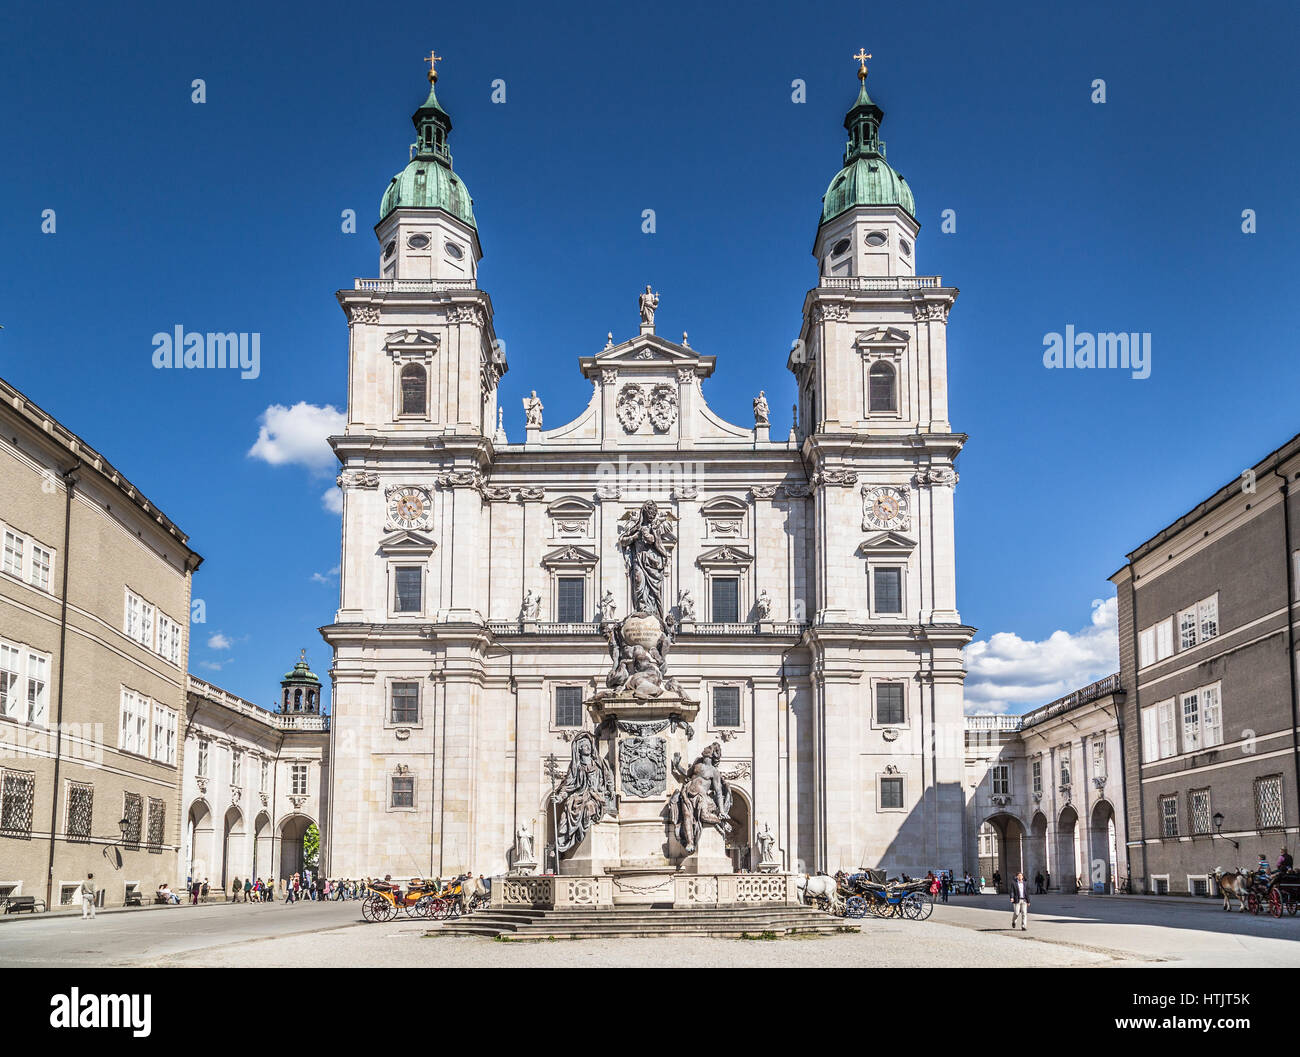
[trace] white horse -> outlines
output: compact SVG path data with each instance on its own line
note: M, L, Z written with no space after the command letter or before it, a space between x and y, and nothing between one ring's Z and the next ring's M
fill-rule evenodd
M816 905L823 899L828 902L832 910L836 909L840 902L837 884L835 878L825 874L817 875L801 874L796 881L797 890L804 903L811 905Z

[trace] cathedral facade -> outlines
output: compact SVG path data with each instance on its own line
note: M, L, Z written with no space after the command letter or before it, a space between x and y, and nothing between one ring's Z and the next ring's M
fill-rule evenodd
M958 291L916 271L917 213L911 190L887 163L863 64L841 167L826 192L813 250L818 269L789 362L798 421L788 435L772 437L767 402L777 380L755 396L753 423L729 423L709 408L700 385L716 371L743 369L738 350L714 355L656 334L657 294L644 290L636 332L578 359L591 401L573 422L544 426L544 372L530 366L522 442L505 434L498 385L508 367L494 333L492 301L476 280L482 252L470 195L450 160L451 121L430 83L409 165L391 181L381 204L379 274L337 294L350 326L346 432L332 439L344 501L340 610L322 633L334 651L328 808L323 868L331 876L504 873L522 828L536 841L539 870L555 869L553 793L611 669L609 626L636 608L621 535L650 504L670 530L653 589L672 628L667 664L682 693L702 703L688 743L692 759L716 741L733 795L726 853L737 871L757 866L756 835L771 833L781 867L801 872L865 866L915 873L963 864L963 648L974 633L956 611L952 467L966 437L952 430L947 412L946 321Z

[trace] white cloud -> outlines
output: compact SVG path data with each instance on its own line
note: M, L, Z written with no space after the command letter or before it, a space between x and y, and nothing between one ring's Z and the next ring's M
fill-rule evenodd
M314 582L321 583L329 583L333 578L337 578L340 574L341 569L339 565L336 565L326 573L313 572L311 578Z
M965 688L966 712L973 713L1022 712L1055 699L1118 670L1117 599L1093 599L1090 625L1072 633L1060 629L1041 641L1026 640L1011 632L998 632L985 641L974 642L966 649L967 678Z
M323 508L330 513L337 515L341 515L343 506L342 499L342 491L336 485L326 490L321 497L321 503Z
M225 662L205 661L207 660L198 662L200 667L208 670L217 671L221 671Z
M223 650L231 648L232 644L232 640L220 632L214 632L209 638L207 642L208 648L216 650Z
M278 404L270 405L261 416L258 438L247 454L273 465L300 464L315 473L324 473L335 464L335 457L327 441L328 436L342 434L346 421L344 413L329 404L323 407L301 402L290 407Z

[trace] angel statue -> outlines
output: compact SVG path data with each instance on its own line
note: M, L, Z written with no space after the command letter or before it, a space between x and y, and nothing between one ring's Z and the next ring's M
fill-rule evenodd
M571 763L555 796L558 810L557 831L557 847L561 854L580 845L590 827L600 821L614 800L614 776L609 764L600 753L594 735L589 731L583 731L576 736L571 747Z

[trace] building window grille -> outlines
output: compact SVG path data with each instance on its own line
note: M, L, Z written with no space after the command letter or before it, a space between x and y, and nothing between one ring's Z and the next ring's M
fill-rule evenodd
M165 823L165 802L159 798L149 797L148 829L147 840L151 849L160 851L164 841Z
M77 782L69 782L68 790L67 838L71 841L84 841L89 839L92 831L93 815L93 784Z
M141 841L142 832L143 798L139 793L124 793L124 815L127 825L123 838L123 843L129 846L138 847Z
M0 835L25 839L31 838L35 783L35 772L4 770L0 772Z
M1256 779L1254 785L1256 822L1256 828L1260 830L1284 828L1284 814L1282 800L1282 779L1279 774Z
M1162 836L1168 838L1177 837L1179 833L1177 803L1177 796L1173 795L1160 797L1160 802L1162 829Z
M1211 833L1210 793L1210 789L1192 790L1189 795L1189 804L1192 829L1192 834L1203 835Z

